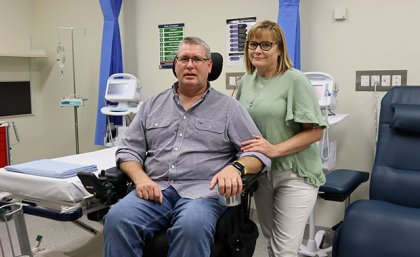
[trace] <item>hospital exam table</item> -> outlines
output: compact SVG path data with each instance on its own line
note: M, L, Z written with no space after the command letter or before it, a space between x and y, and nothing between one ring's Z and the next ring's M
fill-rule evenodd
M105 208L105 204L100 201L87 191L80 180L77 176L62 179L45 177L24 174L7 171L2 167L0 170L0 192L8 192L12 201L8 202L0 199L0 208L7 207L17 214L13 216L15 223L16 231L22 254L32 256L23 214L29 214L60 221L72 221L94 233L98 233L94 229L77 220L85 214L89 215ZM95 164L98 169L94 174L97 175L103 170L109 169L115 166L115 152L117 148L113 147L81 154L67 156L53 159L54 160L76 164L87 165Z

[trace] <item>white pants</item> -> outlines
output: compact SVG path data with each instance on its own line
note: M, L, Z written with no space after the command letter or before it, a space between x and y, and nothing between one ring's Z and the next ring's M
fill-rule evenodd
M305 227L308 219L314 207L317 198L318 188L305 183L303 179L299 177L291 171L272 170L267 174L262 175L259 179L258 189L255 193L255 201L259 223L261 227L264 237L268 240L268 253L270 257L296 257L303 238Z

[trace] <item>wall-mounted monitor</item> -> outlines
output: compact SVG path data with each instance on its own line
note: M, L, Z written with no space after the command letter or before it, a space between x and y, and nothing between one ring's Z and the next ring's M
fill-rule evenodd
M0 81L0 117L7 116L23 115L32 114L31 91L30 85L30 81Z

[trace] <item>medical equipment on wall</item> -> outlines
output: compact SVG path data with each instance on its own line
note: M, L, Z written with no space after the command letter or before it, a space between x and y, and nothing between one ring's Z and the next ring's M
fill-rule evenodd
M318 102L325 119L329 125L334 125L346 118L349 114L337 114L332 112L337 106L337 99L338 87L334 78L329 74L321 72L309 72L305 73L313 86ZM309 220L309 237L306 244L300 244L299 253L304 256L328 256L328 253L331 252L331 247L323 249L321 246L325 232L326 231L320 230L315 234L315 207L311 213ZM323 131L323 135L321 140L317 142L321 157L323 169L328 171L333 170L336 166L336 157L337 141L335 140L330 141L328 132L330 128L325 128Z
M117 73L112 75L108 78L105 93L105 100L111 103L102 108L101 107L101 112L107 116L107 128L106 135L104 139L104 144L107 146L113 146L118 144L128 127L128 123L130 120L130 115L133 115L137 113L140 103L140 98L141 86L139 80L134 75L125 73ZM113 116L120 116L122 119L122 125L117 125L111 122L109 118Z
M334 110L336 108L337 100L338 87L333 77L327 73L317 72L307 72L305 73L311 82L314 88L319 104L322 109Z
M78 121L78 117L77 108L83 106L87 100L87 98L78 95L76 91L75 61L74 54L74 31L79 30L83 32L83 37L86 33L86 29L82 27L57 27L59 40L58 40L56 61L58 66L60 70L59 79L61 85L65 84L64 83L64 71L66 60L65 54L65 50L62 38L62 32L70 31L71 52L72 74L73 89L73 93L66 96L60 99L60 107L73 107L74 109L75 146L77 155L79 152L79 144Z
M330 75L326 73L320 72L306 72L305 74L308 78L313 86L318 102L325 119L330 125L335 124L344 119L347 115L338 114L338 115L332 112L337 106L337 102L338 86L334 78ZM336 151L337 145L336 140L330 141L328 131L329 133L329 128L323 129L323 136L321 140L317 144L319 148L322 160L323 165L323 169L327 170L331 170L335 168L336 164Z
M119 104L114 108L110 108L109 111L113 112L117 112L126 111L130 108L136 108L140 100L140 95L141 87L139 82L137 78L131 74L123 73L118 73L110 76L107 81L105 96L105 100Z

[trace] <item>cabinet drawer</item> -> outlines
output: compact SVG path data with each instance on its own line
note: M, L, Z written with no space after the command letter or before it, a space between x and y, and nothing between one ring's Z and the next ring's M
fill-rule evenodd
M0 168L4 167L4 166L8 165L8 161L7 154L6 150L0 149Z
M1 143L6 141L6 128L4 127L0 127L0 146L1 144Z

